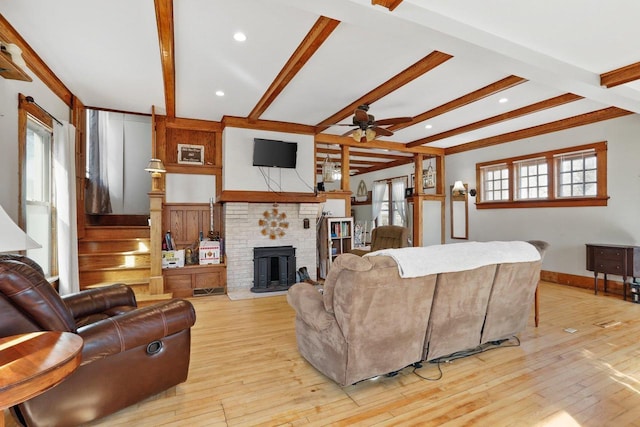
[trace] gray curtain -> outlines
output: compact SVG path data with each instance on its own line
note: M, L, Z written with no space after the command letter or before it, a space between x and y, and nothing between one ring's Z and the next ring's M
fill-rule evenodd
M106 214L112 212L111 202L109 194L107 168L107 140L106 136L107 124L104 118L104 113L96 110L88 110L88 128L87 151L87 178L89 182L85 196L85 207L86 213L93 214Z

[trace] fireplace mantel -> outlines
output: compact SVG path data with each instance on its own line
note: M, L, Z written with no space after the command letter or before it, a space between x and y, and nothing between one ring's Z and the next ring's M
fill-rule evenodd
M267 203L322 203L326 201L327 196L323 193L282 192L248 191L242 191L226 190L221 192L218 201L222 203L229 202Z

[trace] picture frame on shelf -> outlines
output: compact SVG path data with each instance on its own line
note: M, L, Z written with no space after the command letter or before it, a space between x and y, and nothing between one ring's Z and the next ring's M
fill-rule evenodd
M204 165L204 145L178 144L178 152L177 163L182 164L200 165Z

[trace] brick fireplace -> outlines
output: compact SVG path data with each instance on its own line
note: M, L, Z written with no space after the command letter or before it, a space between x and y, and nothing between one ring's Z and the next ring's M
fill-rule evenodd
M312 279L316 280L316 232L315 223L318 210L320 205L316 203L280 203L276 207L271 203L226 202L223 209L225 233L225 250L227 261L227 291L242 290L249 290L254 287L254 248L263 248L289 246L295 248L295 269L306 267ZM263 234L265 225L260 225L266 212L271 212L276 208L279 214L285 213L288 226L283 231L283 235L275 234L274 239L268 234ZM309 228L304 229L304 219L308 219L310 224Z

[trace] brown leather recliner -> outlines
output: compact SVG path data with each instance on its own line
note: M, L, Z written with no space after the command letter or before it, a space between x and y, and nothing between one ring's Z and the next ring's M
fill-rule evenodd
M376 227L372 230L371 239L371 250L353 249L349 252L359 256L362 256L368 253L383 249L389 249L407 247L408 245L408 228L400 226L390 225Z
M125 285L119 284L60 297L31 260L18 256L0 256L0 337L39 331L62 331L75 333L82 337L84 342L81 365L63 382L40 395L12 408L12 412L18 421L29 426L75 426L108 415L185 381L187 377L190 358L190 328L195 324L195 312L190 302L177 299L138 309L133 291Z

